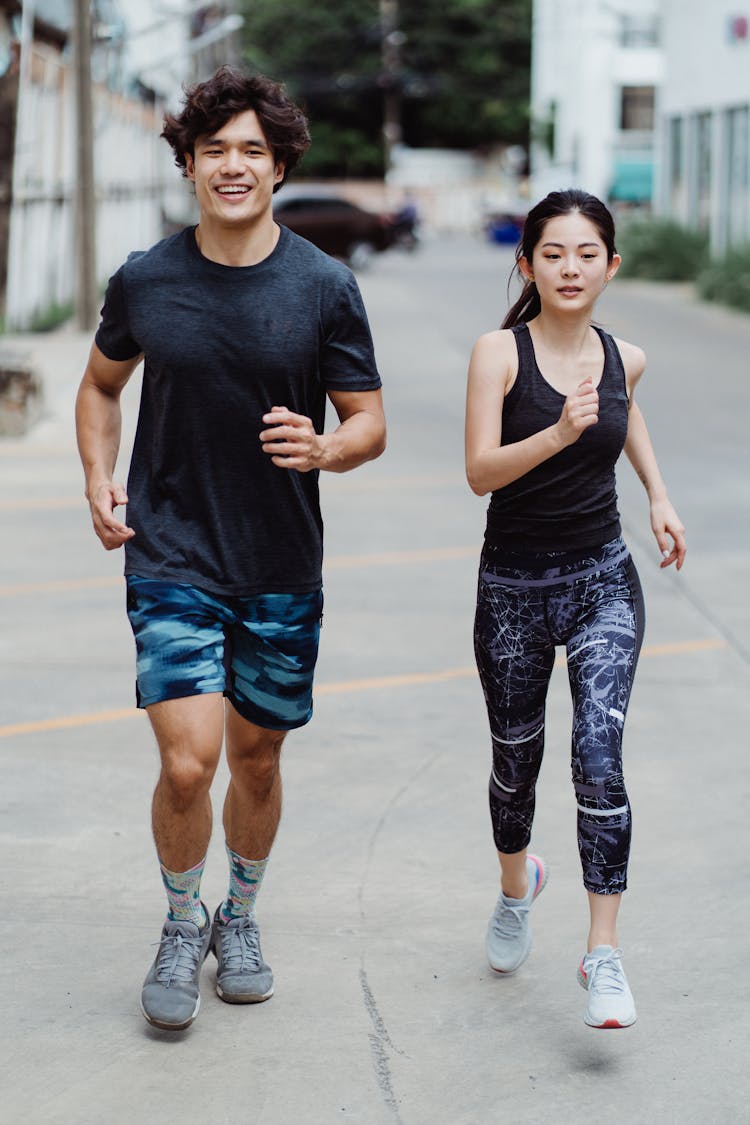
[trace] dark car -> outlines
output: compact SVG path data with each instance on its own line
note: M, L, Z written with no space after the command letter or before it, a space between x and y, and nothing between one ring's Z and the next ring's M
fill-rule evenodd
M334 194L283 190L274 198L273 213L277 221L313 243L327 253L345 260L355 269L364 267L376 252L385 251L394 241L394 224L391 216L368 211Z

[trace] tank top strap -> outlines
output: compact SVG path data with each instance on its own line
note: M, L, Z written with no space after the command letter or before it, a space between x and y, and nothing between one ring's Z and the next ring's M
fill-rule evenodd
M520 323L512 326L511 330L515 337L519 363L519 374L533 369L536 363L534 351L527 323Z
M623 361L618 347L613 337L608 333L596 325L593 326L602 343L605 354L605 369L611 372L614 378L624 387L626 383L626 379Z

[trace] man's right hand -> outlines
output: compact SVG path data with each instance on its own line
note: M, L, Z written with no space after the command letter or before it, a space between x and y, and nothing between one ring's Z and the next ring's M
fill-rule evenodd
M94 530L106 550L113 550L122 546L124 542L133 537L135 532L115 517L114 510L119 505L127 504L128 499L125 487L115 482L107 481L93 487L87 494L91 512Z

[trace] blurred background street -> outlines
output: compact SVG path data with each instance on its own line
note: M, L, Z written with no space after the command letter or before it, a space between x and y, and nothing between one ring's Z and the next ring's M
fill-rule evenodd
M314 721L286 743L284 820L259 905L265 952L277 975L277 993L269 1004L249 1009L224 1006L213 993L213 963L204 968L202 1012L182 1037L151 1031L138 1012L139 991L163 910L147 818L158 761L147 722L132 706L132 644L122 605L121 557L103 553L90 528L73 441L71 410L89 340L72 329L26 341L45 376L46 414L27 436L0 443L0 650L4 686L0 723L4 1013L1 1047L4 1120L58 1125L144 1122L401 1125L578 1122L583 1109L614 1122L738 1123L747 1119L746 1007L742 985L748 905L743 893L748 706L747 504L748 318L697 302L685 287L616 281L607 291L601 323L644 346L650 358L640 397L676 505L687 527L689 555L682 574L659 571L642 488L624 462L618 479L625 529L645 586L649 622L626 738L626 768L635 821L634 855L620 933L640 1020L627 1032L603 1035L585 1028L575 971L585 933L569 765L569 705L564 668L554 674L534 845L551 863L550 884L534 913L535 948L527 965L512 979L494 979L484 960L483 935L498 883L485 802L490 747L471 648L474 584L485 506L463 482L462 435L465 370L473 339L500 318L512 256L507 248L458 237L425 242L417 254L383 254L361 278L384 380L391 443L384 458L350 475L322 480L327 533L326 606ZM225 862L218 833L209 856L204 891L211 904L223 893ZM132 428L137 390L127 391L125 446Z

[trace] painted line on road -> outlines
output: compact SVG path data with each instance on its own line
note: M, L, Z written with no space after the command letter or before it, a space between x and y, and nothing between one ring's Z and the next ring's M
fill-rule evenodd
M52 511L76 508L86 509L87 505L85 500L81 495L74 497L11 499L0 500L0 511Z
M471 666L426 673L410 673L320 684L315 687L315 696L333 696L365 691L400 688L419 685L434 684L477 677L476 667ZM11 736L61 730L133 719L142 713L133 707L127 708L20 723L0 726L0 739ZM648 658L673 655L687 655L693 653L727 649L728 645L722 637L669 643L644 647L641 654L642 658ZM560 655L555 662L556 667L565 667L565 655Z
M394 477L378 477L340 481L336 478L330 481L326 480L321 492L356 491L405 490L452 486L468 487L464 477L457 474L436 474L406 475ZM82 494L72 496L24 498L0 499L0 512L55 511L77 508L87 510L87 503Z
M426 549L331 556L324 562L324 571L372 566L389 566L415 563L443 561L479 556L480 547L473 545L460 547ZM123 584L122 576L101 576L89 578L53 580L0 586L0 597L9 597L64 592L88 588L104 588Z

